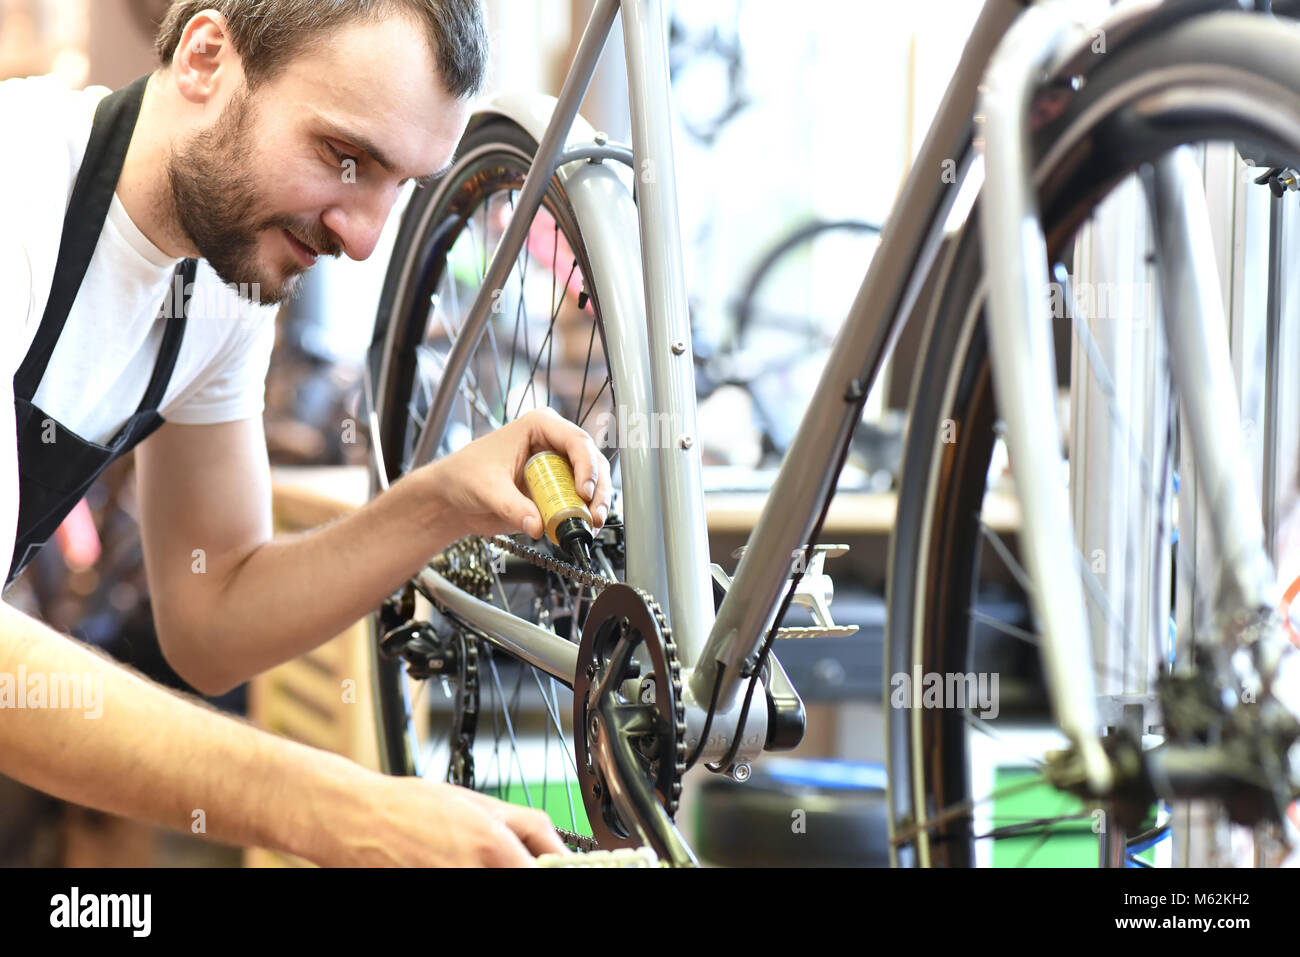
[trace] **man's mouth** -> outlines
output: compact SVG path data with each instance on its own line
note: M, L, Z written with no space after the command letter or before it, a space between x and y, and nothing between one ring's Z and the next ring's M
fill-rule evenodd
M315 264L319 256L316 250L300 241L287 230L281 229L295 255L305 267L310 267Z

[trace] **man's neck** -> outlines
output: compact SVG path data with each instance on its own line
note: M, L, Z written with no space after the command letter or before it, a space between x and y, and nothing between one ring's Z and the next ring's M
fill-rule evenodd
M168 132L177 127L168 114L165 89L167 74L159 73L151 76L146 88L140 112L116 190L117 196L136 227L158 248L173 258L198 257L198 253L180 228L175 213L167 173L171 144Z

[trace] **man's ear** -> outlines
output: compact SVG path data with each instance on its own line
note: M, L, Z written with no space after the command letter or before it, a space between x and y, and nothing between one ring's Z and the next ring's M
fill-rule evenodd
M222 14L210 9L199 12L187 24L174 54L172 68L177 88L184 98L196 104L205 104L216 94L222 85L234 81L231 91L242 84L242 66L232 43L227 22Z

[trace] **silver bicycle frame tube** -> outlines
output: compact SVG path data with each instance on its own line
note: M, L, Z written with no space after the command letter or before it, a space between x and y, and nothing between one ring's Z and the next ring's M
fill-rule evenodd
M929 132L883 230L880 243L863 282L830 351L829 360L764 506L689 684L695 702L710 702L719 664L725 667L718 690L718 710L725 712L734 706L740 683L773 620L790 574L793 553L808 543L819 508L837 478L829 468L856 423L861 403L909 314L940 245L947 215L958 195L971 158L972 118L978 86L993 49L1023 8L1019 0L990 0L981 12Z
M682 661L688 666L697 661L704 635L713 621L713 597L700 454L696 423L696 399L689 313L681 250L671 126L670 84L665 43L665 20L660 0L622 0L622 12L631 114L652 385L656 411L666 413L673 432L672 445L656 449L660 484L660 508L667 565L672 634Z
M1029 9L1011 28L990 64L980 105L985 159L985 179L980 221L982 248L988 276L988 334L998 409L1006 424L1006 440L1024 516L1020 539L1027 569L1036 587L1030 597L1043 631L1042 651L1056 722L1076 746L1091 787L1100 794L1109 791L1112 774L1100 740L1091 644L1074 539L1056 409L1056 376L1051 328L1043 319L1049 281L1046 243L1038 213L1028 126L1028 109L1042 70L1070 39L1075 24L1069 16L1072 0L1055 0ZM1047 600L1044 583L1052 582L1051 601Z
M1182 148L1157 161L1152 174L1144 177L1160 263L1162 309L1171 367L1185 413L1197 472L1210 511L1217 551L1222 557L1223 606L1252 614L1270 605L1273 582L1273 568L1265 550L1260 501L1249 471L1249 458L1237 447L1222 448L1223 441L1241 441L1242 425L1233 376L1227 326L1201 174L1188 148Z
M489 641L514 656L544 671L571 686L575 675L578 646L537 625L527 622L499 607L476 598L427 567L415 579L430 599L483 630Z

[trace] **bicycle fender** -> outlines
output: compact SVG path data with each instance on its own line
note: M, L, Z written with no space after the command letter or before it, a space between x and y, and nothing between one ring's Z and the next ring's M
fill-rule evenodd
M655 404L652 392L638 217L631 191L631 173L615 162L591 162L584 160L563 164L555 174L574 212L591 261L596 294L605 322L605 345L619 389L617 400L619 421L655 422ZM498 117L512 121L540 143L556 104L556 99L543 93L500 93L484 103L470 120L471 127ZM624 509L629 515L658 515L660 496L655 448L636 448L631 445L619 449L625 476L637 476L637 480L624 483ZM627 582L648 590L671 616L668 600L667 561L662 536L648 536L638 542L635 535L627 540ZM565 147L593 145L596 130L579 115L572 125Z

